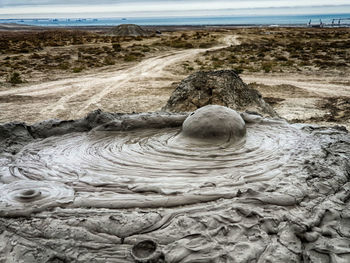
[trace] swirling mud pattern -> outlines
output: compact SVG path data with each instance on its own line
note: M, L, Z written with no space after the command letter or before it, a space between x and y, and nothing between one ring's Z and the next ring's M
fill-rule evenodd
M186 204L209 199L216 199L227 196L233 197L232 187L270 180L284 171L285 167L289 167L291 156L297 154L304 137L297 129L287 128L285 122L277 122L272 125L268 123L249 127L247 136L238 142L222 141L213 143L209 141L201 142L182 137L179 129L145 130L139 130L124 132L109 132L95 131L85 134L78 133L57 137L52 137L26 146L18 155L14 164L10 167L11 175L19 179L27 179L41 181L57 181L64 183L80 185L76 202L84 206L89 206L93 204L100 207L160 207ZM121 196L114 195L110 201L106 203L110 193L106 197L103 192L97 194L83 191L85 183L89 189L103 185ZM147 192L147 200L144 200L143 192Z
M0 251L5 255L0 260L6 262L5 256L15 259L25 258L24 262L62 262L66 261L87 262L149 262L213 262L303 262L345 262L350 259L349 239L350 227L350 214L343 209L349 205L350 188L348 183L349 163L349 153L346 149L350 144L349 135L345 131L289 124L279 119L267 119L245 114L246 134L239 139L226 138L217 140L187 137L181 131L181 127L155 129L146 127L128 130L104 130L98 127L88 132L78 132L32 140L15 155L3 154L1 159L3 166L0 171L0 221L5 227L0 228ZM18 218L23 216L32 218L20 223ZM331 203L327 196L340 201ZM17 243L6 242L15 238ZM333 247L327 245L332 239Z

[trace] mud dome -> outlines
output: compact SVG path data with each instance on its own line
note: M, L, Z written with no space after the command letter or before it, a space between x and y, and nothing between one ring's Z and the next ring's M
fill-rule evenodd
M202 139L221 140L232 140L237 141L241 140L245 136L246 132L245 122L239 114L235 111L226 107L217 105L209 105L201 108L195 111L188 116L184 122L182 126L182 135L192 138Z
M159 262L350 262L350 183L350 135L342 128L328 128L300 125L291 125L281 119L267 119L245 113L241 114L246 124L246 134L243 140L203 141L199 143L183 138L180 127L188 114L173 114L159 113L124 115L95 112L83 119L69 122L49 121L32 126L16 123L1 125L0 145L3 150L0 156L0 262L132 262L143 257Z

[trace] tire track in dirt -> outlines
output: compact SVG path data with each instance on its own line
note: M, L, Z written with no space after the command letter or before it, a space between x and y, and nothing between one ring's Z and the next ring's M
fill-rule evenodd
M271 76L255 75L242 75L242 79L247 83L252 83L261 92L263 96L271 97L278 100L273 107L280 116L292 122L302 122L313 123L319 125L330 126L341 125L350 130L350 122L348 117L348 113L350 98L350 93L349 78L346 76L342 77L336 76L324 76L316 78L315 76L307 76L299 74L284 74ZM270 86L270 88L265 87Z
M172 51L168 53L146 59L131 67L113 72L100 73L38 84L4 91L0 91L0 97L13 96L25 96L33 98L30 105L26 104L22 107L18 107L18 104L12 104L8 103L0 105L0 111L7 112L2 116L0 116L0 121L22 120L30 122L52 118L56 118L73 119L82 117L91 111L99 108L106 111L122 112L143 111L151 111L159 109L165 103L171 92L169 88L172 82L181 80L184 76L175 75L166 68L180 62L194 57L203 52L219 49L234 44L240 44L235 36L229 35L222 38L222 44L218 46L206 49L193 49L177 51Z
M245 75L241 78L247 83L251 83L255 82L267 85L279 85L283 84L292 85L314 93L321 97L338 96L346 96L350 97L350 87L346 85L333 84L329 83L334 79L325 77L317 81L316 82L314 78L310 79L304 76L303 75L303 79L299 79L295 76L267 76L269 75L263 76L255 76Z

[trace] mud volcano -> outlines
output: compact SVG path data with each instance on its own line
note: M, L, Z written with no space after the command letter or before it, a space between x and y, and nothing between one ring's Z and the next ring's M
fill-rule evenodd
M18 123L0 125L0 194L0 262L294 262L350 262L350 183L350 135L342 128L326 128L303 125L292 125L280 119L268 119L246 113L242 114L220 106L208 106L191 114L148 113L127 115L93 112L84 119L73 121L50 121L30 126ZM220 136L221 140L206 140L214 134ZM220 126L220 117L231 126Z
M184 122L182 126L182 130L181 135L186 136L192 138L197 138L203 140L227 140L229 141L236 140L234 141L241 140L246 133L245 123L241 116L235 111L226 107L215 105L209 105L204 107L197 110L189 115Z
M232 70L219 70L217 71L200 71L193 74L181 81L170 97L163 109L164 111L177 112L185 112L192 111L204 106L213 104L225 106L240 111L247 111L258 113L264 116L276 117L278 115L269 104L265 102L260 93L243 82L241 78Z
M146 36L150 35L150 32L148 32L141 27L137 25L133 24L123 24L116 27L112 30L112 34L119 36Z

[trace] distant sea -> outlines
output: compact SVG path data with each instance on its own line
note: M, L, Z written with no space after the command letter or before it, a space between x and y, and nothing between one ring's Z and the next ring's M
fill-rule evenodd
M269 16L235 16L201 17L172 17L162 18L158 17L154 18L92 18L65 18L53 19L49 18L41 19L0 19L0 23L11 23L24 24L38 26L63 26L61 27L70 26L110 26L124 24L153 25L273 25L298 26L307 25L311 18L311 24L315 25L320 24L321 21L326 24L331 24L333 19L339 19L349 18L349 20L340 20L340 24L350 26L350 14L321 14L317 15L313 14L311 15L291 15ZM333 23L338 24L338 20Z

